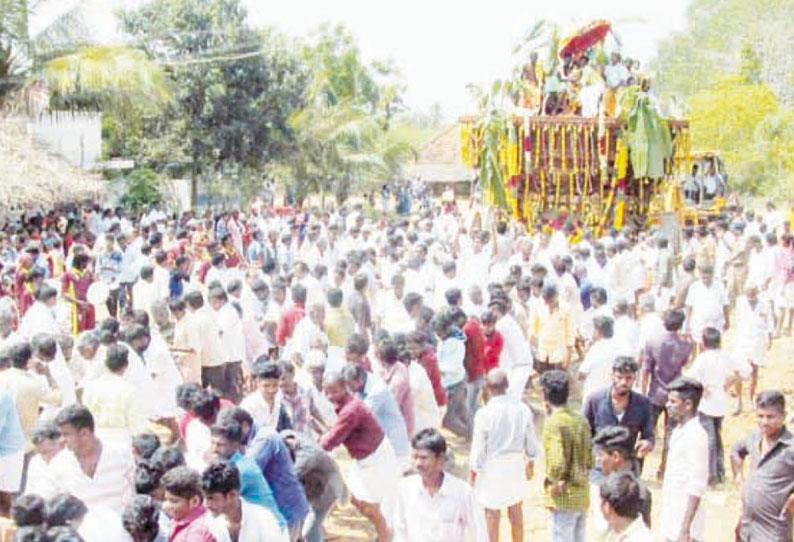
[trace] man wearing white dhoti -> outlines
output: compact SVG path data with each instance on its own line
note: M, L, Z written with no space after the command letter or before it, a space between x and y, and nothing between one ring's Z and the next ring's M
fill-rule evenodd
M475 414L473 438L470 457L471 477L474 487L475 498L485 509L486 523L490 542L498 542L499 525L502 508L507 508L513 542L522 542L524 529L522 507L523 498L527 490L526 482L532 475L538 448L531 409L518 398L507 393L509 384L507 374L502 369L494 369L487 374L486 385L488 403Z

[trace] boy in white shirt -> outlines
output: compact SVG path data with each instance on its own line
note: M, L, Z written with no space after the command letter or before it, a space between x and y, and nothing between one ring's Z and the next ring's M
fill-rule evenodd
M641 495L640 485L632 473L623 471L611 474L600 487L601 510L609 526L608 531L599 539L604 542L654 542L654 537L644 522L640 513Z

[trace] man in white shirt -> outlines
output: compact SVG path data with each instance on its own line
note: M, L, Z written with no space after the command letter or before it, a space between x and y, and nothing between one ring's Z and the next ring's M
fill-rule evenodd
M134 310L146 310L151 316L153 303L158 300L156 286L154 279L154 268L149 265L143 265L140 270L140 277L132 287L132 306Z
M510 393L520 398L523 393L526 382L532 369L533 359L530 345L516 320L508 311L504 304L510 300L503 297L500 301L492 302L489 307L497 318L495 328L503 337L504 343L499 362L499 367L507 373L510 380Z
M54 310L57 300L58 292L47 284L43 284L36 295L36 300L27 311L21 321L17 332L20 337L30 340L37 334L44 333L56 336L61 333L57 323Z
M607 316L598 316L594 318L595 341L586 353L583 361L578 370L579 380L584 380L582 397L586 399L592 392L610 386L612 382L612 371L614 360L618 355L613 337L613 319Z
M740 379L749 377L752 369L747 361L736 357L721 349L721 334L716 328L706 328L703 333L703 351L695 360L687 374L703 385L703 397L699 405L702 423L709 437L709 485L715 485L725 480L724 452L721 430L723 419L728 413L730 399L726 390L732 388Z
M620 355L630 357L637 359L639 354L639 324L629 315L629 303L624 299L617 301L613 309L615 318L613 342L616 350L616 355Z
M685 304L686 308L686 326L693 339L697 341L701 340L703 330L707 327L713 327L722 332L726 331L729 326L729 300L722 285L714 281L713 266L706 264L700 268L700 280L695 282L690 286L686 296Z
M538 448L531 409L518 398L507 394L509 382L506 373L500 369L493 369L487 375L486 384L489 400L486 405L478 410L475 416L470 461L470 477L477 501L484 507L488 533L490 541L497 541L502 507L507 508L513 542L522 542L524 526L522 506L527 490L526 481L532 477Z
M662 488L662 497L663 503L661 524L664 537L669 541L701 542L705 540L705 514L701 502L708 484L709 468L709 455L708 436L699 419L697 413L704 387L692 378L682 377L670 383L667 405L668 414L678 425L672 430Z
M227 396L235 400L240 400L242 389L242 362L246 359L245 342L245 335L241 315L237 308L228 301L228 296L225 290L221 288L212 288L208 295L209 302L216 314L224 357L224 373L225 385L223 389Z
M188 310L190 311L190 320L187 325L194 329L195 336L199 338L199 345L198 355L201 366L201 380L203 386L210 386L215 389L223 389L224 381L224 353L217 321L217 316L214 310L205 304L202 294L196 290L187 294L186 298Z
M262 506L248 502L240 498L241 479L239 469L230 462L222 461L209 465L202 475L201 483L205 506L214 516L210 524L210 529L218 542L289 542L288 533L279 527L277 519L270 510Z
M393 522L394 542L464 542L468 540L475 542L487 542L488 538L482 509L477 505L472 489L463 481L444 471L447 447L444 437L436 429L425 429L416 434L412 441L413 451L413 464L416 474L404 478L399 482Z
M45 478L42 482L42 496L47 499L59 493L70 493L84 502L88 507L105 506L120 514L123 510L125 504L134 494L133 478L134 468L134 461L131 448L117 447L101 441L94 435L94 420L90 411L82 405L70 405L59 413L55 421L67 448L59 453L50 461Z

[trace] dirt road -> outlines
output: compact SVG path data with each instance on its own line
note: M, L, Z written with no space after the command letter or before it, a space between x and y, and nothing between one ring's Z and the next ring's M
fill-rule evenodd
M706 541L733 541L733 531L739 516L741 505L739 485L731 481L720 487L708 490L703 503L706 510ZM794 365L790 357L794 342L791 338L780 338L775 341L771 350L768 354L766 367L762 368L759 380L759 390L775 388L785 392L790 413L794 399ZM536 466L534 480L528 481L524 509L526 540L547 540L548 513L542 506L542 489L543 467L542 460ZM375 541L374 533L368 522L349 505L336 509L326 524L329 540L356 542ZM726 417L723 424L723 435L726 453L726 468L730 471L728 453L735 442L755 427L754 417L745 400L745 411L742 415ZM643 474L643 480L653 492L653 521L658 525L662 506L660 485L655 480L655 475L660 459L660 444L646 462ZM460 440L447 434L454 452L455 466L453 472L460 477L467 476L468 447ZM509 526L503 514L500 540L509 541ZM343 470L347 468L348 460L343 453L339 455ZM529 396L534 405L540 405L538 394L534 393ZM573 400L578 406L580 398L575 396Z

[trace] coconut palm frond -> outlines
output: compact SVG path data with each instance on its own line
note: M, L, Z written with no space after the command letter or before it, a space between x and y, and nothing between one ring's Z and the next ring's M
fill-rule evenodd
M534 25L527 30L517 45L513 49L512 54L515 55L528 47L531 47L537 40L543 36L547 28L547 24L546 20L542 19L537 21Z
M30 46L35 55L42 60L76 50L91 43L91 32L85 20L81 2L72 9L62 14L36 35L31 37Z
M85 92L96 93L116 92L141 95L158 100L167 101L171 96L162 69L148 58L144 52L122 46L95 46L70 54L55 58L45 63L41 75L51 88L62 94Z

